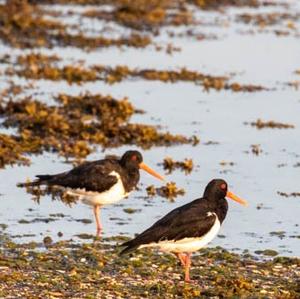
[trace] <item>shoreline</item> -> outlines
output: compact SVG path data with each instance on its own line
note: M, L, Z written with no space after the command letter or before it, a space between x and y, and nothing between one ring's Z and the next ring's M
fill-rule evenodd
M182 270L175 257L171 255L149 250L141 250L126 256L119 256L120 249L117 245L124 241L124 237L99 240L89 243L78 244L72 241L63 241L52 243L51 239L44 238L45 250L39 250L38 244L34 242L19 244L14 243L8 236L1 235L0 268L0 298L154 298L217 298L300 298L300 258L275 257L265 261L261 261L249 254L240 254L232 253L220 247L202 249L199 255L193 255L191 273L192 283L187 284L182 281ZM111 241L117 241L115 245L110 244Z

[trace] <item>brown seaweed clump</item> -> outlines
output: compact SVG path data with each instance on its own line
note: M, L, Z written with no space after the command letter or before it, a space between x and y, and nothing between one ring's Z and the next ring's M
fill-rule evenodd
M182 188L178 188L175 182L168 182L166 185L158 188L156 188L152 185L148 186L146 189L148 196L154 197L152 196L158 195L165 198L169 199L170 201L174 201L174 199L178 196L182 196L185 194L185 190Z
M186 175L187 174L190 174L193 169L194 165L193 164L193 160L191 159L184 159L184 161L175 161L170 157L165 157L162 164L164 169L168 171L168 173L170 173L174 171L176 169L180 169L184 171Z
M294 88L295 90L299 90L300 86L300 82L299 80L296 80L288 82L285 84L287 85ZM297 75L300 75L300 69L296 69L294 73Z
M185 3L182 1L160 0L139 0L131 1L125 0L115 1L113 10L109 12L98 11L94 9L91 9L83 14L87 17L96 18L108 21L113 21L123 26L142 31L150 31L157 33L162 26L169 26L171 25L176 26L193 24L194 20L192 14Z
M36 80L43 79L56 81L61 80L65 80L69 83L78 83L89 81L95 81L97 78L98 80L96 71L92 69L85 69L81 66L67 65L63 67L58 67L58 63L62 61L58 56L54 55L48 56L40 53L36 53L32 52L32 53L26 55L22 55L18 56L15 65L6 69L6 75L16 75L30 79L34 79Z
M225 6L242 6L257 7L262 4L259 1L255 0L190 0L191 2L200 7L204 9L216 9Z
M0 134L0 168L4 168L6 164L7 165L11 165L15 164L22 165L28 165L30 164L30 160L26 157L24 155L27 151L22 148L22 144L19 143L19 139L13 136L9 136L5 134Z
M257 128L258 129L270 128L275 129L285 129L294 128L295 126L291 124L282 123L273 121L274 120L268 121L264 121L258 118L256 122L251 122L250 125Z
M163 26L181 26L195 24L196 22L193 15L193 11L195 8L204 9L217 9L224 6L253 6L257 7L260 3L256 0L224 0L220 1L212 0L192 0L188 1L174 0L133 0L135 1L123 0L108 1L90 0L86 1L78 0L73 0L69 1L63 0L58 0L54 1L46 0L39 1L31 0L30 3L41 4L51 4L55 3L66 4L70 3L83 5L84 4L91 4L98 5L109 4L111 9L105 11L93 8L86 11L82 14L84 17L95 18L108 22L114 22L120 25L136 31L145 31L150 32L156 35ZM193 2L194 6L190 5Z
M4 4L0 4L0 39L6 43L14 47L21 48L48 47L61 46L70 46L88 49L102 47L116 46L147 47L151 42L150 37L138 34L139 33L132 33L128 36L114 39L106 38L102 36L90 37L85 35L77 29L78 33L70 34L68 31L68 26L57 20L50 20L47 16L46 11L40 8L38 5L32 4L25 0L10 0Z
M233 91L234 92L255 92L260 91L267 90L267 88L260 85L247 84L231 83L232 84L227 84L225 87L225 89L229 89Z
M63 187L47 185L42 187L40 186L27 186L26 184L26 192L32 195L32 200L39 204L42 196L49 195L53 201L58 200L56 201L61 201L67 205L70 206L73 204L78 202L78 197L68 194ZM23 184L19 184L20 187Z
M98 74L97 70L92 68L91 69L87 69L79 65L66 65L62 67L57 65L62 61L58 56L54 55L50 56L39 53L32 52L32 53L25 55L21 55L17 57L15 63L10 60L9 62L14 65L6 69L6 75L16 75L30 79L40 80L41 79L50 80L54 81L65 80L69 83L76 83L78 84L82 82L93 81L102 79Z
M52 37L57 32L64 30L64 26L59 22L45 19L42 15L38 7L30 5L25 1L14 1L8 0L6 4L0 4L0 38L5 42L15 47L35 47L33 46L42 47L49 46L53 43Z
M300 13L284 12L270 12L268 13L243 13L237 16L237 21L240 21L246 24L249 24L257 26L259 32L270 32L278 36L287 36L292 34L296 37L300 35L297 29L297 23L300 18Z
M0 38L6 43L15 47L24 48L66 46L71 46L86 49L91 49L101 47L118 46L125 46L142 48L151 44L152 40L148 33L146 36L143 32L158 34L159 30L162 26L180 26L194 24L193 10L196 8L205 9L217 9L224 6L254 6L265 5L255 0L189 0L185 1L177 0L136 0L132 1L124 0L116 0L112 1L100 0L89 0L85 1L81 0L9 0L0 5ZM63 13L49 11L49 8L43 7L43 4L55 5L56 4L77 4L81 5L92 4L99 6L110 5L111 10L105 10L91 9L82 14L78 13L78 17L88 17L101 19L107 23L114 22L124 27L132 29L128 35L113 39L105 37L101 35L91 37L91 36L84 35L77 24L69 25L55 19L50 19L49 16L58 15L63 17ZM195 5L192 8L191 3Z
M192 82L197 85L203 86L204 90L209 91L210 89L221 90L230 90L234 92L255 92L267 89L265 87L257 85L245 85L237 83L230 83L228 77L222 76L214 76L195 71L192 71L185 68L178 70L133 69L131 69L127 66L121 65L114 67L100 65L96 65L86 68L80 65L66 65L62 67L59 66L60 59L56 56L48 56L37 53L32 53L24 56L18 56L17 60L14 66L6 69L6 75L16 75L30 79L44 79L56 81L59 80L65 80L69 83L75 83L79 84L83 82L102 80L110 84L120 82L125 79L142 79L154 81L169 82L173 83L181 81L184 82Z
M5 117L3 124L6 128L12 127L17 128L19 136L18 140L20 147L24 152L33 153L40 153L44 151L49 151L56 152L65 157L74 157L78 159L84 158L93 150L92 146L97 144L106 147L114 147L126 144L135 145L145 148L149 148L154 145L161 145L168 146L176 144L187 143L197 144L198 139L195 137L188 138L181 135L173 135L167 132L162 134L155 126L130 123L129 120L134 113L141 113L141 111L136 110L127 99L117 100L109 96L85 94L77 96L71 96L64 94L60 94L56 99L58 105L48 105L28 97L16 102L10 100L0 106L0 115Z
M237 83L229 83L229 77L223 76L215 76L204 74L200 72L193 71L183 68L178 71L174 71L162 70L163 71L147 69L135 72L132 76L140 76L147 80L159 80L165 82L190 81L203 86L204 90L208 91L211 89L220 90L225 89L230 90L234 92L252 92L264 90L268 89L264 87L259 85L245 85Z
M234 162L230 161L225 161L223 160L219 162L220 165L225 167L226 166L233 166L236 164Z
M298 21L300 18L300 14L296 13L295 14L284 12L273 12L271 13L262 13L252 14L246 13L240 14L237 18L238 20L243 22L247 24L252 24L260 27L271 26L283 23L284 21L288 23L288 27L292 27L291 22L294 21Z
M261 149L261 145L259 144L252 144L251 147L251 151L254 155L258 156L264 151Z
M277 192L280 196L285 197L300 197L300 192L294 192L288 193L279 191Z
M161 0L163 1L155 0L132 0L134 1L126 0L28 0L29 3L36 4L65 4L88 5L99 5L108 4L119 7L127 6L132 9L140 7L144 10L150 11L156 7L160 7L165 8L171 5L184 4L184 3L188 4L192 3L201 7L209 7L232 6L249 6L256 7L260 5L276 5L276 2L271 1L243 0L186 0Z

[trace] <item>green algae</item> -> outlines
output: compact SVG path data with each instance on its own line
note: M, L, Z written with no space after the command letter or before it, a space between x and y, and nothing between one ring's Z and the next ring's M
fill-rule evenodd
M259 250L255 251L256 254L268 256L277 256L278 254L278 252L274 250L270 249L265 249L267 250Z
M103 297L158 298L257 298L298 298L300 294L298 272L300 261L296 258L277 257L272 260L265 261L258 261L250 255L246 257L231 253L221 248L207 248L200 251L201 255L195 255L192 260L193 262L191 271L192 283L186 285L182 280L182 268L175 257L169 254L161 254L148 250L143 250L129 256L119 256L119 248L110 242L122 242L128 238L122 236L113 238L95 241L91 243L76 244L69 241L52 243L50 247L42 251L27 244L15 244L6 237L0 253L0 294L5 297L24 298L38 298L42 296L46 298L90 298Z
M123 211L128 214L133 214L141 211L141 209L126 208L124 208Z

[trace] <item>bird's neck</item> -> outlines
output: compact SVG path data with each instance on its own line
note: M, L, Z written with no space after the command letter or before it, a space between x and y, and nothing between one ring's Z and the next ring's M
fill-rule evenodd
M226 216L228 209L228 204L226 199L224 198L222 199L218 199L218 203L215 208L215 211L217 215L220 222L221 223L223 222Z
M136 186L140 178L139 171L137 168L131 167L133 168L127 168L125 172L124 170L124 176L122 176L122 181L125 189L127 193L128 192L132 191Z
M204 198L206 198L208 202L210 211L215 213L218 217L218 219L220 222L221 223L223 222L226 216L228 208L228 204L226 199L224 198L215 197L212 199L211 195L208 200L208 197L204 196Z

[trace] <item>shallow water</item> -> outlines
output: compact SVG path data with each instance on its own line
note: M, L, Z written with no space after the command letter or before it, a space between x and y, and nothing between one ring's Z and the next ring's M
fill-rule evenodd
M285 255L300 256L299 221L300 199L280 197L276 191L299 192L300 167L293 167L299 161L300 145L299 141L300 125L299 113L300 105L299 91L287 86L286 82L300 80L294 72L300 68L300 38L293 36L279 37L272 33L239 34L241 30L257 29L252 26L234 22L235 14L246 11L257 11L252 9L229 9L224 14L208 13L198 15L208 21L217 18L228 22L227 27L213 26L199 27L199 32L214 33L219 39L198 41L192 38L170 38L164 33L156 41L164 45L171 41L182 50L169 55L165 51L157 52L154 48L142 49L111 48L86 52L73 48L45 50L47 54L56 53L68 60L84 60L85 64L126 65L139 68L176 69L183 67L205 73L216 75L235 73L231 82L264 85L272 90L252 93L234 93L230 91L206 91L192 83L165 83L141 80L127 80L113 85L97 82L69 86L66 82L35 81L34 91L40 100L51 101L54 95L60 92L75 94L86 91L111 95L122 99L125 95L136 107L145 110L147 114L134 116L131 122L140 122L160 125L165 130L190 136L194 134L200 137L201 143L194 147L189 145L169 147L156 147L143 152L144 160L151 166L163 174L163 168L157 165L167 156L180 160L191 157L196 167L189 176L177 170L166 176L167 180L176 182L179 187L184 187L187 193L173 203L158 197L146 199L145 187L151 184L161 185L146 173L141 173L140 190L132 194L118 205L104 207L102 211L102 221L105 229L104 236L120 234L130 236L143 230L172 209L200 196L209 180L220 177L228 182L231 190L249 201L249 207L245 208L231 202L228 215L218 237L210 245L219 245L229 249L254 251L260 249L272 248ZM17 241L41 240L49 234L54 240L72 238L79 233L95 233L95 227L92 210L81 203L69 207L46 196L37 204L31 200L31 196L22 189L16 187L17 182L33 178L35 174L54 173L70 169L71 165L53 154L45 153L39 156L33 156L31 167L8 167L0 172L0 222L9 225L5 231L15 236ZM267 129L259 130L243 123L254 121L258 118L293 124L295 129ZM47 218L54 213L63 213L65 217L56 217L54 222L23 224L17 222L22 219L30 221L35 218ZM107 150L103 153L101 148L89 156L89 160L98 159L108 153L121 154L131 147L125 146L117 149ZM251 152L251 144L260 144L262 152L258 157ZM142 210L133 214L127 214L122 210L129 207ZM83 224L75 219L92 219L92 224ZM221 161L234 162L234 166L220 166ZM300 4L294 1L293 12L300 11ZM285 10L285 8L264 8L264 11ZM0 47L0 54L8 53L8 47ZM282 238L269 233L284 231ZM92 30L93 24L85 19L84 24ZM217 141L217 145L204 145L209 141ZM60 239L57 235L58 231L64 234ZM10 51L16 55L20 50ZM300 28L299 20L295 25ZM6 85L2 81L1 88Z

